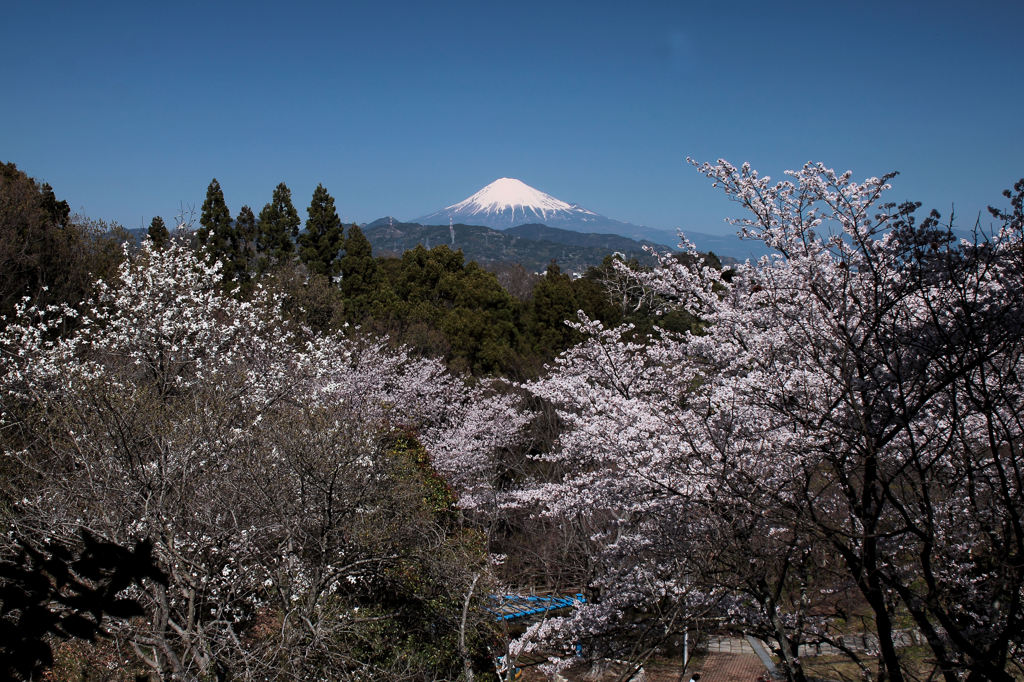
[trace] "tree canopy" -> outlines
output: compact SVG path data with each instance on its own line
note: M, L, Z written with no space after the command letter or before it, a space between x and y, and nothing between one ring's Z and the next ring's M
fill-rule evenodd
M147 241L78 313L61 309L27 312L0 331L0 386L4 456L12 463L0 484L5 499L18 498L10 526L30 542L54 541L75 548L79 526L123 547L145 538L166 581L143 581L136 595L146 617L111 621L107 634L161 677L360 677L368 679L439 679L488 664L485 648L490 619L479 605L488 579L479 537L459 524L450 494L425 455L493 447L499 442L474 415L495 401L454 377L436 360L418 359L373 340L353 340L290 329L273 294L258 291L244 302L220 291L218 270L178 241L160 250ZM49 341L68 313L83 318L71 335Z
M653 268L615 255L576 278L552 261L543 275L508 266L495 275L446 245L376 257L358 225L343 230L330 193L317 186L303 234L287 186L280 183L258 219L246 205L232 222L218 182L211 182L195 240L153 218L147 240L120 245L104 223L72 215L51 189L5 163L0 179L0 372L0 632L0 662L10 674L36 677L51 660L46 641L78 637L116 652L128 675L191 678L469 679L488 671L547 660L547 671L610 659L638 668L694 630L757 635L773 649L781 673L794 682L811 680L807 647L830 645L863 680L1014 680L1024 669L1024 238L1024 179L1005 192L1009 206L989 209L997 227L960 241L938 213L886 200L894 174L862 181L812 163L776 182L721 161L696 167L748 212L737 227L775 250L775 257L725 268L711 253L664 254ZM499 585L510 590L572 586L587 599L517 630L498 631L484 599Z
M334 199L321 184L318 184L309 207L305 231L298 235L299 255L300 259L311 273L332 277L336 276L340 270L339 256L344 236L341 222L336 211Z
M260 213L256 241L256 249L259 254L257 268L262 272L290 261L295 252L295 241L298 235L301 222L297 212L292 203L290 190L284 182L278 184L273 193L272 201L264 206Z
M26 297L35 304L76 303L88 294L94 280L109 273L119 260L121 235L117 227L91 221L81 216L72 216L67 201L58 200L49 184L38 182L20 170L12 163L0 163L0 315L10 315L19 301Z
M147 232L147 236L157 248L162 248L166 246L170 239L170 234L161 216L155 216L152 220Z
M774 641L789 679L806 680L799 646L827 642L847 653L869 679L903 680L913 675L898 642L899 621L921 633L942 679L1013 680L1008 664L1019 667L1024 621L1024 489L1022 481L1024 334L1023 181L1009 194L1011 209L992 212L1003 224L987 239L958 243L936 213L917 221L915 204L883 203L892 175L858 182L813 163L772 185L749 168L720 163L699 168L752 213L737 222L751 237L763 240L785 258L738 266L728 277L699 258L666 258L654 271L635 273L639 283L667 300L680 301L702 324L695 334L660 333L641 344L630 326L610 328L585 318L575 327L585 340L559 357L553 371L528 387L535 396L556 405L566 429L544 458L557 473L516 492L517 500L532 500L541 515L589 527L593 567L589 582L601 596L567 616L529 628L517 651L564 647L583 638L606 656L630 649L638 636L644 648L673 637L684 624L724 615L733 626ZM852 605L866 607L879 648L876 664L845 645L843 627Z

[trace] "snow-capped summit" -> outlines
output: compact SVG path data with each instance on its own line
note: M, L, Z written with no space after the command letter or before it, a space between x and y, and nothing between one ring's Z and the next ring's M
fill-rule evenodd
M443 209L454 212L468 212L472 215L498 213L509 209L513 211L520 210L525 213L531 211L542 216L550 212L571 210L573 206L534 188L515 178L499 178L463 201Z
M420 224L447 223L450 219L455 222L480 225L500 229L528 223L540 223L552 225L551 220L584 220L588 217L599 218L596 213L556 198L513 178L499 178L464 200L416 220Z
M585 233L611 233L638 239L649 239L657 243L674 244L676 239L674 234L633 225L605 217L578 205L561 200L513 178L499 178L464 200L411 221L425 225L448 225L449 222L483 226L501 230L524 224L538 224Z

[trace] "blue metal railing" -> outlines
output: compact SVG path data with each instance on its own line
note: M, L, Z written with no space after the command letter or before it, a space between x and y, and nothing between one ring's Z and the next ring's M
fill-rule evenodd
M487 610L495 615L497 621L511 621L516 619L545 614L554 610L574 607L578 604L585 603L586 599L581 593L568 596L544 596L505 594L507 595L490 595L489 599L494 602L494 607L487 607Z

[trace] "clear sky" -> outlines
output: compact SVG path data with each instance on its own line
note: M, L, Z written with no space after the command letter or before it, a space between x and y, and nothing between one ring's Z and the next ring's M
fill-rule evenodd
M138 228L158 214L172 220L182 203L200 207L211 177L219 179L233 215L245 203L258 212L278 182L285 181L302 213L318 181L332 193L344 221L368 221L388 214L407 220L460 200L498 177L509 176L610 217L658 228L724 232L723 218L738 212L683 159L746 161L774 177L811 159L865 177L899 169L893 200L916 199L945 213L955 204L962 228L1024 172L1024 2L965 2L694 2L678 1L364 2L73 2L5 0L0 18L0 158L51 184L78 212Z

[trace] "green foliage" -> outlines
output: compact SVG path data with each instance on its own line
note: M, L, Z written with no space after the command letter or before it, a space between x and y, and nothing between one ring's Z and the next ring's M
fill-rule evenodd
M470 596L466 637L467 651L479 676L492 668L487 645L496 634L493 622L483 607L491 587L485 580L476 582L471 596L472 575L483 576L486 563L485 543L479 532L459 527L453 492L431 465L429 455L411 432L398 431L386 437L385 450L393 467L394 489L408 492L407 528L423 530L433 527L433 541L412 546L376 581L351 595L359 612L354 631L359 642L353 653L362 662L383 670L402 671L402 679L417 680L457 679L464 665L459 654L459 633L465 599Z
M445 245L429 250L419 246L403 255L399 267L389 269L396 300L389 311L393 328L403 340L431 339L435 342L433 350L442 351L453 370L478 374L499 373L511 370L517 359L515 347L518 336L515 301L499 284L496 277L472 262L465 265L461 251L452 251ZM443 343L437 345L438 335L431 330L440 332Z
M271 202L265 205L260 213L256 243L258 255L258 271L263 272L289 261L295 253L294 241L297 237L301 222L297 212L293 205L289 188L282 182L275 188Z
M578 333L565 323L577 320L578 311L612 326L625 322L634 323L637 339L663 328L678 332L697 328L695 320L633 281L614 257L608 256L600 267L590 269L585 276L573 279L553 261L544 276L538 279L524 302L510 295L494 275L473 262L466 262L462 252L443 245L428 249L421 245L406 251L400 259L373 259L370 245L357 225L350 227L344 241L344 254L340 261L343 316L346 322L390 336L395 342L409 345L423 354L443 357L454 371L478 375L497 374L525 378L538 375L555 356L578 341ZM626 267L635 270L645 267L632 260Z
M18 301L26 296L35 304L63 303L75 304L88 294L96 277L106 277L115 269L122 256L120 247L121 235L117 227L71 215L67 202L57 200L50 185L38 183L21 171L12 163L0 163L0 315L9 315Z
M238 244L237 254L238 258L237 272L242 280L248 280L255 266L257 234L258 235L256 219L252 209L247 205L243 205L240 210L235 222L235 232Z
M162 248L166 246L170 239L170 234L161 216L155 216L152 220L147 232L149 238L157 248Z
M584 276L573 281L572 286L574 295L579 309L584 311L590 318L600 320L608 326L616 326L622 322L625 312L621 306L616 304L611 293L601 279L593 273L597 269L591 268Z
M530 341L532 353L546 359L551 358L577 341L579 334L565 323L576 318L579 306L572 281L569 276L561 272L557 263L553 261L548 266L545 276L535 285L526 322L527 337Z
M200 228L195 232L200 243L210 249L211 254L218 255L226 251L231 241L231 217L221 187L215 177L209 184L200 219Z
M626 323L634 325L634 338L641 339L657 334L657 329L662 329L675 333L700 330L700 325L698 320L684 311L679 301L669 300L637 282L627 271L639 272L650 269L635 260L625 262L617 256L607 256L601 266L589 269L581 280L577 280L576 287L581 293L582 308L590 318L599 320L608 327ZM705 264L721 270L721 263L712 255L702 255ZM687 254L679 254L677 258L693 258Z
M339 273L340 267L338 255L342 247L343 233L342 225L337 213L334 200L322 185L318 184L309 207L306 230L298 236L299 254L300 259L306 266L310 273L334 277Z
M390 291L387 287L386 282L379 274L377 262L373 259L371 246L358 226L353 224L349 228L342 242L343 254L338 263L338 270L341 276L340 288L346 302L346 319L353 324L359 324L366 321L370 316L379 314L390 298Z
M262 284L268 288L282 294L282 312L290 320L316 331L328 333L338 331L344 324L347 305L339 288L326 277L321 275L307 275L297 264L291 263L277 268L263 277Z
M210 258L221 262L223 278L226 283L245 279L247 275L246 265L241 253L238 234L232 222L231 216L218 181L214 178L209 185L200 220L201 227L196 233L197 238L206 251Z
M423 502L427 510L435 516L439 515L450 521L456 510L456 497L452 488L434 469L428 452L416 439L413 433L396 433L389 447L388 454L403 465L409 476L419 480L423 488Z
M620 256L607 255L600 266L589 268L583 276L574 279L563 273L555 261L550 264L546 273L534 286L531 296L522 307L519 323L521 329L520 348L522 365L518 368L521 374L534 376L540 373L544 365L580 340L579 334L566 323L578 321L578 312L582 311L589 319L601 321L606 327L615 327L625 323L633 324L633 339L641 340L657 335L659 328L678 333L699 330L698 321L683 311L677 302L664 299L641 284L630 274L647 268L635 259L625 263ZM715 266L718 259L712 259L707 264Z
M201 227L196 233L200 243L204 245L213 244L215 248L221 245L229 237L231 218L224 197L223 192L216 178L213 178L208 187L206 197L202 207L202 212L200 220Z
M70 208L66 200L57 201L51 186L47 183L44 183L41 188L41 205L48 216L58 227L67 227L70 217Z

